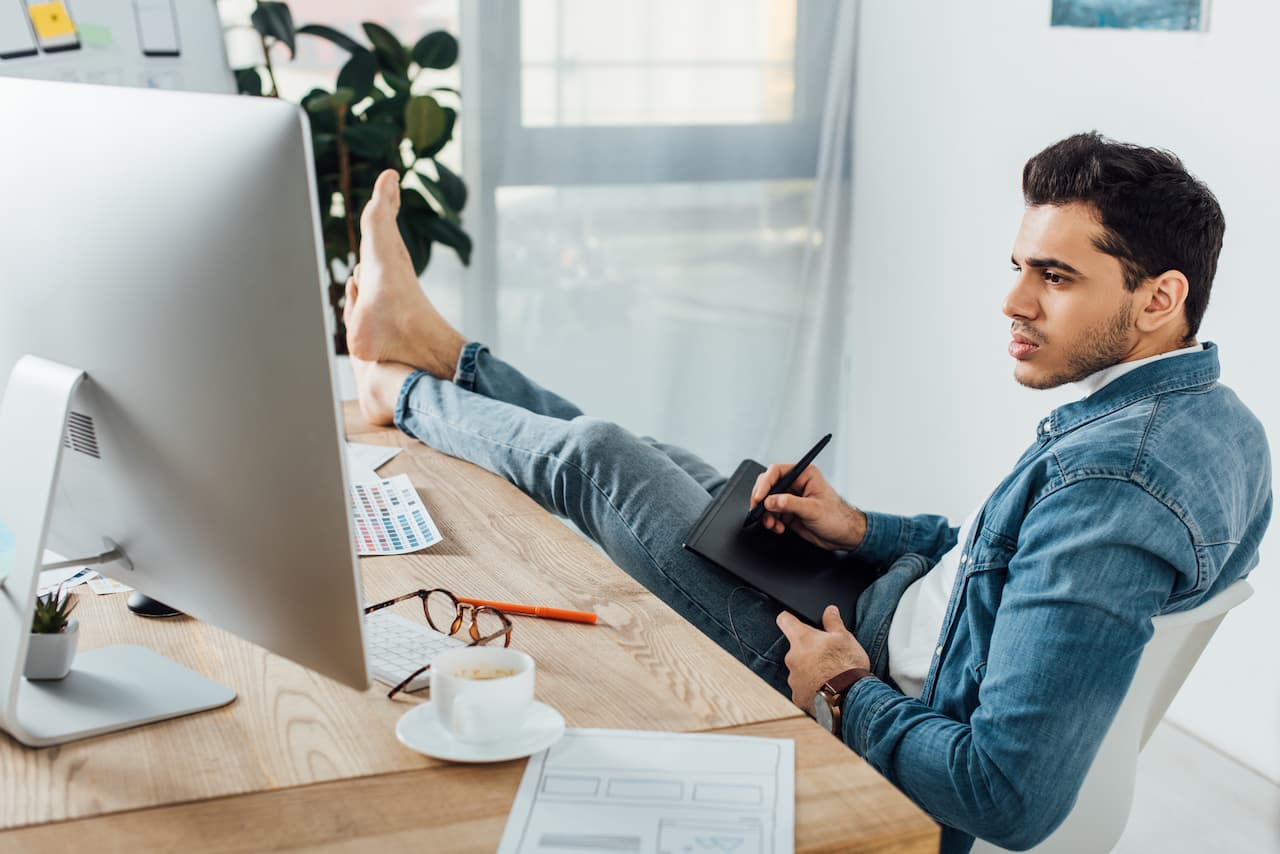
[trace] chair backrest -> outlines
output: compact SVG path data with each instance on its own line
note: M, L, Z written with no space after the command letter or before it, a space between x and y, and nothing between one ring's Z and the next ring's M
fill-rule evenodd
M1144 650L1131 685L1085 779L1072 812L1050 837L1031 850L1037 854L1105 854L1113 849L1122 834L1131 809L1138 756L1226 613L1252 595L1253 588L1242 578L1216 596L1191 610L1153 617L1153 635ZM972 851L976 854L996 854L1005 850L978 839Z

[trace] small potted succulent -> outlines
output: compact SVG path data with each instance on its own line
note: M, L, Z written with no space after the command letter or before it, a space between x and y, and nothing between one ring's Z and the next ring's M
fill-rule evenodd
M72 593L63 599L61 584L56 590L37 597L24 671L26 678L34 680L63 679L70 671L78 640L78 621L68 618L76 603L76 596Z

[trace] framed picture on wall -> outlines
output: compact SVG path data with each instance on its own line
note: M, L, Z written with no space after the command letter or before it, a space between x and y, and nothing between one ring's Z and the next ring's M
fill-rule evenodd
M1207 27L1207 0L1052 0L1051 26L1178 31L1204 31Z

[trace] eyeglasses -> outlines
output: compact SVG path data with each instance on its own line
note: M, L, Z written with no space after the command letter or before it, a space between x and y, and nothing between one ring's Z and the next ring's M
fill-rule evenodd
M455 595L447 590L437 588L428 590L421 589L363 608L366 615L416 597L421 600L427 623L436 631L453 637L463 626L469 613L470 618L468 647L487 644L502 637L504 647L509 647L513 625L510 620L501 610L487 605L475 606L459 601ZM414 679L430 669L430 663L415 671L388 692L388 698L392 698L407 687Z

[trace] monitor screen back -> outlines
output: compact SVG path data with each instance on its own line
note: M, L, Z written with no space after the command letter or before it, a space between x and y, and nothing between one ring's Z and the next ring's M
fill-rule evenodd
M67 556L97 554L108 537L124 548L135 568L104 568L121 581L190 614L354 687L366 688L359 574L349 528L340 414L332 377L330 330L308 132L299 109L272 99L152 91L0 79L0 100L22 129L0 135L0 203L5 211L0 238L0 384L5 384L15 361L29 353L84 370L88 375L73 403L47 546Z

